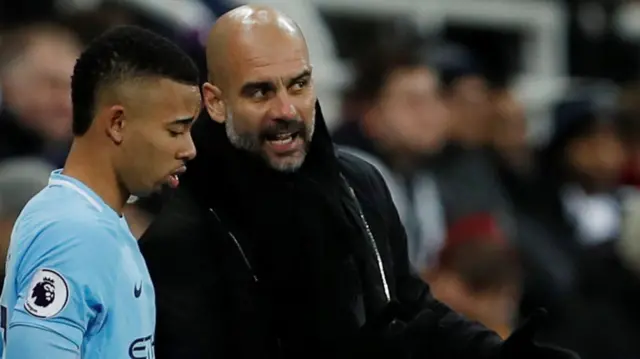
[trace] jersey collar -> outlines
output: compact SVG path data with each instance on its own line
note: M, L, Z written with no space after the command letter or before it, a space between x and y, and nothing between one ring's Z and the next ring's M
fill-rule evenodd
M66 187L78 193L84 198L97 210L101 212L108 211L114 212L104 201L104 200L86 185L77 179L63 174L61 168L52 172L50 176L48 186L61 186Z

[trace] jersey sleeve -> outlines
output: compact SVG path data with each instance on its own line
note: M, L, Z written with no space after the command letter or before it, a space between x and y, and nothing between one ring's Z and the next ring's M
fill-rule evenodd
M6 359L38 359L43 357L43 353L46 353L46 358L53 359L75 359L80 358L80 351L72 342L62 339L59 334L43 327L37 327L17 324L11 328L12 335L15 339L8 343L4 357Z
M85 334L90 335L101 327L108 308L109 288L113 288L114 279L109 266L109 258L113 258L108 243L113 243L113 235L99 225L90 223L56 223L42 230L26 251L17 267L16 280L17 301L10 319L6 337L7 348L17 353L28 348L21 348L21 342L25 345L36 345L32 342L42 337L51 342L51 332L61 343L50 343L58 347L67 347L71 344L79 353ZM28 332L30 336L28 343L21 336ZM35 335L39 330L41 335Z

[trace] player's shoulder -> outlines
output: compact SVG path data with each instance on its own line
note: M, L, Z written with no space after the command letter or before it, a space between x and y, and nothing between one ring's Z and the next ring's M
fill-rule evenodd
M55 188L46 188L31 200L17 219L12 236L12 242L16 241L18 247L28 247L30 252L58 252L67 251L71 253L79 251L87 251L91 248L95 250L108 250L113 238L117 235L116 225L106 220L103 215L87 201L78 200L76 196L67 194Z
M59 213L63 210L67 213L71 211L78 213L92 213L96 214L100 212L100 205L95 199L81 191L74 190L72 187L58 184L51 182L48 186L43 189L31 199L25 207L25 211L51 211Z
M15 229L11 239L10 255L15 256L16 263L16 279L23 282L36 275L55 275L81 282L91 282L102 283L111 266L119 264L113 262L114 258L119 258L120 251L111 233L101 226L91 222L88 216L77 218L66 216L55 216L42 221L35 228L26 228L23 224ZM46 271L55 271L53 274Z
M87 231L103 231L107 226L101 213L100 207L96 205L76 192L61 186L48 186L30 200L18 218L16 226L19 228L24 227L50 233L60 230L70 233L83 233Z

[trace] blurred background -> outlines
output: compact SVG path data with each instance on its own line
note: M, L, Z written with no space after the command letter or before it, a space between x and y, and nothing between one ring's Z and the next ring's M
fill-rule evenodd
M640 0L263 0L257 2L277 7L298 21L309 42L317 90L336 142L376 165L385 178L408 233L409 253L416 273L431 285L434 295L466 316L484 323L505 337L534 308L544 306L553 316L539 338L572 348L588 359L640 359L640 198L636 193L640 180ZM184 47L204 69L203 40L216 17L243 2L231 0L0 0L0 250L5 251L13 222L26 201L44 186L50 170L63 164L69 146L71 125L70 78L75 60L89 40L112 26L135 23L166 35ZM127 209L132 231L142 234L160 204L143 199Z

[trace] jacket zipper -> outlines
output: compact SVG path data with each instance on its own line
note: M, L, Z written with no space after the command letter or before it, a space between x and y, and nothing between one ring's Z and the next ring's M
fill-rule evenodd
M377 263L387 302L390 302L391 300L390 292L382 260L375 238L367 221L363 211L360 203L354 190L348 183L344 177L343 178L350 192L352 199L355 201L357 210L360 218L365 228L368 239L374 251L376 258Z
M386 298L387 302L391 302L391 298L388 284L382 260L375 238L367 221L356 194L352 187L348 183L344 177L342 177L349 190L352 198L355 201L357 210L361 221L365 228L368 239L374 251ZM231 231L227 230L227 233L235 244L242 257L245 264L250 271L253 278L256 284L259 280L241 245L235 236ZM209 208L209 210L220 224L223 225L222 221L213 208ZM281 338L277 337L277 347L282 355L282 345Z
M241 255L245 264L251 273L252 276L255 283L260 282L245 252L240 243L235 236L231 231L227 230L227 233L234 243ZM276 343L278 350L279 355L282 356L283 351L282 346L282 342L280 337L276 337ZM209 210L220 224L223 225L222 221L213 208L209 208Z
M237 239L233 233L227 230L227 234L228 234L235 244L241 255L245 264L248 268L250 271L253 278L256 283L259 281L257 276L242 247ZM222 221L213 208L209 208L209 210L215 217L220 224L222 224Z
M382 259L374 236L362 209L361 205L353 188L348 183L343 176L345 183L348 188L352 198L355 201L358 214L363 225L364 225L366 234L375 254L376 260L387 302L391 302L391 296ZM235 244L242 257L245 264L249 269L256 284L259 280L241 245L233 233L227 230L228 234ZM213 208L209 208L209 210L215 217L219 223L223 224L222 221Z

